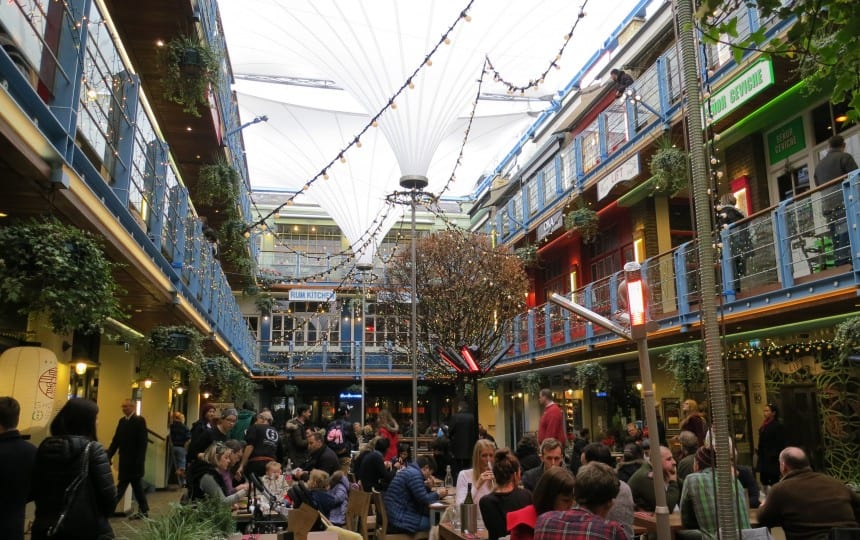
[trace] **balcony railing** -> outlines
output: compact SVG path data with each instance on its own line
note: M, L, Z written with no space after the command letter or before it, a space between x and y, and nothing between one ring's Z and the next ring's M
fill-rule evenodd
M0 25L9 32L8 51L15 50L14 61L5 48L0 53L0 74L5 81L4 90L32 119L61 160L69 164L102 201L128 233L245 364L252 366L257 348L218 261L213 258L210 245L203 236L201 224L169 154L167 144L159 138L158 121L147 106L134 67L130 64L98 3L37 1L6 3L0 8ZM215 91L221 114L238 126L228 82L224 80ZM205 14L207 41L223 50L223 32L216 32L217 14L212 6ZM249 216L250 206L247 189L243 189L240 205ZM233 150L233 158L244 160L242 152ZM243 161L236 164L246 171Z

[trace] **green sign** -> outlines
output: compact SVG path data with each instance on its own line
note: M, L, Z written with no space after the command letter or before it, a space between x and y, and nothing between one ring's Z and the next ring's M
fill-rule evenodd
M793 120L783 125L769 133L767 137L770 160L771 164L776 163L805 148L804 127L802 117L798 117Z
M716 121L727 115L766 88L774 83L773 68L770 59L764 58L759 60L714 93L710 99L712 118Z

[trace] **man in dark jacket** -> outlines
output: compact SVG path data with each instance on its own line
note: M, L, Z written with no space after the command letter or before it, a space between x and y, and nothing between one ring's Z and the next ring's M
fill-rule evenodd
M522 475L522 486L528 490L533 492L540 478L546 470L552 467L564 465L562 444L557 440L551 437L546 439L541 443L540 450L541 465L528 470Z
M148 439L148 434L145 419L135 414L135 405L131 400L127 399L122 402L121 407L124 415L119 421L112 441L108 450L108 456L111 460L115 453L119 450L119 469L117 489L117 503L124 495L130 483L139 507L139 515L132 515L133 519L148 515L149 507L142 484Z
M829 140L829 150L826 156L815 168L814 175L817 184L822 184L836 178L844 175L858 168L858 166L852 155L844 151L846 147L843 137L839 135L834 135Z
M303 463L307 460L308 448L308 441L306 433L310 426L311 408L307 405L298 405L296 409L296 417L286 422L285 429L284 445L289 459L293 465L297 466Z
M454 458L456 469L453 474L456 479L460 471L473 467L471 462L474 446L477 441L477 425L475 417L468 409L468 405L466 401L460 401L458 408L458 412L451 417L449 428L449 436L451 443L450 447Z
M856 528L860 519L860 496L839 480L811 470L809 460L802 449L794 447L787 447L779 454L779 462L782 479L770 489L764 503L758 508L758 520L760 525L768 527L782 527L788 540L802 540L822 538L833 528Z
M356 475L364 491L369 492L374 490L379 491L384 491L394 476L396 472L391 466L390 462L386 463L383 457L389 446L390 442L387 438L379 437L375 439L374 449L367 452L361 458L357 468Z
M350 462L352 450L356 449L358 445L357 439L350 416L350 407L344 404L339 407L337 411L337 416L328 426L326 432L326 441L328 446L335 452L339 459L343 470L347 470Z
M0 476L11 489L0 490L0 538L12 540L22 540L24 535L25 506L30 494L31 476L36 455L36 447L24 440L17 429L20 413L20 404L13 397L0 397Z
M311 431L308 436L308 447L310 451L308 459L298 468L294 469L293 474L293 479L298 480L307 481L311 470L318 469L323 470L331 476L336 471L340 469L340 462L334 451L329 448L325 441L325 432L321 430L316 431Z

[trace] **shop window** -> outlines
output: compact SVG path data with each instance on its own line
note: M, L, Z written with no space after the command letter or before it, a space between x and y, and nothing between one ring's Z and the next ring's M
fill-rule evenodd
M811 113L815 144L820 144L826 142L832 135L842 133L851 127L856 125L856 121L849 121L847 113L850 107L847 101L834 105L826 102L813 109Z
M780 202L781 201L794 197L810 189L809 179L809 167L805 163L795 168L788 167L777 178Z

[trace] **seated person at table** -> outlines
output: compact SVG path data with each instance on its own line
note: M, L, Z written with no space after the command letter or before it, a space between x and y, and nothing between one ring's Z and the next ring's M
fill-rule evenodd
M653 472L650 462L645 462L630 478L628 484L631 490L636 509L650 512L654 512L656 507ZM677 482L675 461L670 450L666 447L660 446L659 451L663 478L665 483L667 507L671 513L680 500L680 489Z
M715 454L712 447L700 447L695 455L694 472L688 475L684 482L680 503L682 526L687 529L698 529L701 533L701 537L706 540L716 540L718 526L715 493L716 472L713 468L715 460ZM741 529L750 529L750 522L747 495L739 481L735 479L739 525ZM720 466L728 466L727 462Z
M279 499L283 499L289 488L282 473L282 468L280 463L276 461L271 461L266 463L266 475L261 479L264 486L271 494Z
M623 457L621 462L617 463L617 473L620 481L627 482L630 478L642 465L645 461L644 456L644 451L641 445L633 443L629 443L624 445Z
M188 472L188 479L189 497L191 501L210 497L231 505L236 503L247 494L247 484L236 486L236 491L232 494L228 495L223 475L227 472L230 465L232 451L222 443L214 443L203 453L203 459L195 460Z
M496 540L510 533L506 521L506 514L532 504L532 496L529 491L519 487L521 477L519 461L513 453L506 447L495 452L492 468L496 486L493 492L486 495L478 502L481 515L488 533L488 540Z
M341 468L340 460L336 454L327 444L325 440L326 435L324 430L318 430L314 431L310 431L307 438L309 455L307 460L298 468L294 470L292 475L295 480L308 481L310 471L317 469L326 472L329 476Z
M678 458L676 468L679 486L683 487L683 482L687 475L692 473L695 460L695 455L699 447L699 440L695 433L688 431L681 431L677 438L681 448L681 453Z
M472 468L460 471L456 484L456 495L455 502L458 506L466 499L468 484L472 484L472 499L475 504L479 505L481 498L493 491L494 479L492 467L493 458L496 451L495 443L485 439L480 439L474 444L472 455ZM477 517L481 519L480 509Z
M533 495L533 504L511 512L507 514L507 527L511 535L511 540L532 540L534 535L534 528L538 516L549 511L565 511L574 506L574 496L575 478L569 470L562 467L552 467L542 475L535 488Z
M551 437L543 440L540 446L540 454L541 464L537 467L532 468L525 471L522 478L522 486L530 491L534 491L536 485L542 474L551 467L560 466L564 466L563 457L563 450L561 442Z
M389 533L403 532L412 533L430 530L429 505L448 495L447 489L441 488L437 492L429 491L426 486L425 481L430 479L435 468L435 464L431 458L426 456L420 456L395 475L388 488L383 495L384 504L387 511L389 526Z
M382 437L376 437L369 444L373 445L371 449L362 455L357 466L356 476L364 491L369 492L374 490L379 491L384 491L392 480L396 472L392 467L390 462L385 462L383 457L389 447L390 443L389 439Z
M606 515L606 519L620 523L629 539L633 537L634 530L633 526L634 518L634 503L632 493L628 484L620 480L619 488L619 492L613 503L612 507ZM581 456L581 462L584 464L591 462L598 462L603 463L611 467L614 465L614 460L609 447L601 443L590 443L583 450Z
M335 504L328 516L330 521L335 525L342 526L346 523L346 515L350 485L349 478L341 471L336 471L331 477L329 483L329 492Z
M317 469L310 471L307 487L310 493L311 505L318 510L328 519L332 510L337 504L329 490L330 482L330 475L324 471Z
M770 527L782 526L787 540L804 540L823 537L833 528L857 528L860 521L860 496L839 480L824 474L812 471L808 458L802 449L795 447L786 447L779 455L779 463L781 480L769 489L766 499L758 510L758 520L760 525Z
M608 540L627 540L627 536L619 523L604 518L612 506L619 489L619 481L613 468L603 463L591 462L581 466L576 477L575 497L578 507L563 511L551 511L538 516L535 527L534 540L557 540L590 538Z

